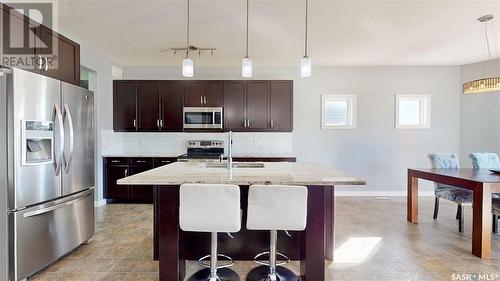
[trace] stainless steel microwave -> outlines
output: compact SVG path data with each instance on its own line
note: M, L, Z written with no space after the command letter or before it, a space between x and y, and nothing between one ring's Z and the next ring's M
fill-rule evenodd
M223 111L222 107L184 107L183 110L184 125L183 126L184 129L223 129Z

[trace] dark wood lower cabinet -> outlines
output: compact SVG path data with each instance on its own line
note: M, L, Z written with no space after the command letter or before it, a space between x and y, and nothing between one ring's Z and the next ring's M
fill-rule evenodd
M153 203L153 189L151 186L135 185L118 185L116 180L136 174L158 167L172 163L177 161L175 157L167 158L162 158L144 157L138 158L134 157L130 158L126 157L109 157L104 159L104 183L105 197L109 203Z
M151 186L139 185L128 186L130 191L129 195L129 199L134 202L142 202L149 203L153 202L153 190ZM153 158L129 158L130 175L138 174L154 168L154 162Z
M129 186L119 186L116 182L120 179L127 176L128 166L108 166L105 170L105 174L104 178L105 184L105 195L107 199L129 200Z
M119 179L146 171L155 168L173 163L177 161L177 157L106 157L104 160L104 193L108 203L153 203L154 194L152 186L145 186L139 185L135 186L119 185L116 183ZM296 157L234 157L233 160L239 162L296 162Z

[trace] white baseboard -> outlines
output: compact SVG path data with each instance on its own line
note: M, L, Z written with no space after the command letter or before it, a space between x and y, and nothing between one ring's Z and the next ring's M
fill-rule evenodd
M106 205L107 201L106 203L106 199L101 199L103 200L96 200L94 204L95 207L100 207Z
M407 195L407 191L370 191L366 190L352 191L342 190L340 191L335 191L335 195L337 196L348 197L406 197ZM419 196L434 196L434 191L430 190L422 190L424 191L419 191Z

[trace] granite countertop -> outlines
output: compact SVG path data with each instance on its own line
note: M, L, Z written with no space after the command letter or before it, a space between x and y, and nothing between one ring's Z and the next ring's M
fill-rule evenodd
M174 153L176 154L168 153L151 154L131 153L125 153L123 154L105 154L100 156L103 157L159 157L172 158L176 158L186 153ZM272 154L274 155L268 154L235 154L234 153L233 158L296 158L296 156L295 155L285 154Z
M184 153L162 153L154 154L134 153L124 153L122 154L104 154L100 156L103 157L152 157L150 158L157 157L172 158L176 158Z
M185 183L233 184L241 185L262 184L279 184L302 185L365 185L365 181L356 178L338 171L333 170L317 164L293 163L264 163L265 168L233 168L231 174L227 168L205 168L206 163L194 162L177 162L172 164L164 166L118 180L118 184L125 185L179 185Z

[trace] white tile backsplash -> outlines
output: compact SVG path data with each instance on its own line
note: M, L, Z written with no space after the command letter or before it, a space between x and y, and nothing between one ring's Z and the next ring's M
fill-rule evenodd
M221 140L225 141L226 147L225 151L227 152L227 133L165 133L117 132L110 130L101 130L101 150L103 156L132 156L136 155L151 156L157 155L168 156L176 156L186 153L186 142L189 140ZM233 155L238 156L293 156L293 146L292 133L233 133Z

